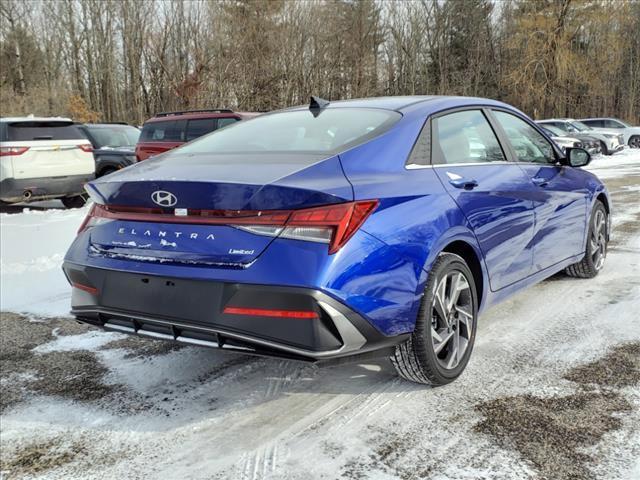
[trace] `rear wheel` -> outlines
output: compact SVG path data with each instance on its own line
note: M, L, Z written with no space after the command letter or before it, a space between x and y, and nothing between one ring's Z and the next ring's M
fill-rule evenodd
M66 208L80 208L84 206L86 202L86 197L80 195L78 196L60 198L63 204Z
M594 278L602 268L606 257L608 240L607 236L608 220L606 210L602 202L597 201L593 209L590 222L586 250L584 258L581 261L567 267L565 271L570 276L580 278Z
M98 177L100 177L108 175L116 171L117 171L117 169L113 167L107 167L100 171L100 172L98 175Z
M628 144L631 148L640 148L640 135L636 135L634 136L633 136L629 139Z
M468 362L474 344L477 320L477 296L475 283L471 272L463 259L457 255L444 253L439 256L431 270L414 330L410 338L402 344L397 346L391 360L400 376L411 381L424 384L442 385L452 382L462 373Z

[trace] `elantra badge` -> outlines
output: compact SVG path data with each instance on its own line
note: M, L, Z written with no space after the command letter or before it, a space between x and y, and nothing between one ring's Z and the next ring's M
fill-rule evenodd
M159 191L154 191L151 195L153 202L161 206L166 207L170 207L174 206L177 202L177 197L170 192L166 191L158 190Z

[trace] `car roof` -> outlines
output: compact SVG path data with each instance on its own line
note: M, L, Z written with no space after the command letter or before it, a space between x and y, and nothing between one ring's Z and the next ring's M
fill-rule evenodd
M106 122L104 123L88 123L80 124L81 126L92 127L104 128L113 127L126 127L137 128L134 126L130 125L126 123L113 122L109 123L110 122Z
M512 106L498 101L485 98L476 97L454 96L423 96L418 95L414 96L395 96L364 98L332 101L324 108L330 109L337 108L369 108L384 109L396 111L403 113L418 110L422 113L430 113L442 109L477 105L484 106L494 106L503 107L515 111L519 111ZM279 111L291 111L308 109L310 104L305 104L281 110Z
M14 123L19 122L44 121L62 121L69 122L73 121L69 118L63 117L43 117L27 116L25 117L4 117L0 118L0 122Z
M186 111L164 112L158 113L149 119L144 123L181 119L216 118L242 117L250 112L235 112L229 109L205 109L201 110Z

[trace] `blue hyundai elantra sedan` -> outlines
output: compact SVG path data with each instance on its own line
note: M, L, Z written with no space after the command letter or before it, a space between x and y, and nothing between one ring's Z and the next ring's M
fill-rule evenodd
M605 186L592 174L579 168L589 163L589 153L576 147L563 153L525 114L506 104L481 98L416 96L378 98L330 102L312 96L311 104L266 114L215 132L155 158L91 182L86 188L94 202L65 258L63 269L73 288L71 313L80 321L108 329L247 353L315 361L351 356L389 355L400 376L418 383L445 384L457 378L467 365L474 343L480 311L562 270L575 277L593 278L604 265L609 235L610 200Z

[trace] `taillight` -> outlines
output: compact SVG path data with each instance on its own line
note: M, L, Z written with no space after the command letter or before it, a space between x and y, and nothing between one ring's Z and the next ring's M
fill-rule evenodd
M94 226L113 220L146 221L170 223L218 225L227 225L261 235L327 243L329 244L329 255L337 252L355 233L379 204L378 200L366 200L298 210L283 211L279 210L264 211L190 210L171 213L159 208L146 208L107 206L99 204L93 205L78 232L78 234Z
M240 229L262 235L325 243L329 243L329 254L336 253L355 233L378 205L378 200L361 201L345 203L286 212L288 219L282 222L274 222L261 216L243 219L242 224L235 218L229 218L226 223ZM264 217L268 217L270 212L264 212Z
M0 156L16 156L21 155L26 152L30 148L28 147L0 147Z
M100 206L96 204L93 204L90 209L87 215L80 226L77 233L78 235L83 232L93 227L106 223L110 222L114 220L113 218L106 218L100 214L101 210Z
M354 202L315 208L293 211L282 235L291 238L296 238L315 241L328 241L323 239L329 237L329 255L337 252L355 233L378 205L378 200ZM322 234L323 229L325 233L324 238Z
M228 314L252 316L272 317L281 318L310 319L318 318L319 317L318 313L314 311L298 310L288 310L268 309L256 308L234 307L225 307L223 311L224 314Z
M93 149L92 145L88 144L83 144L76 146L83 151L88 153L93 151Z

